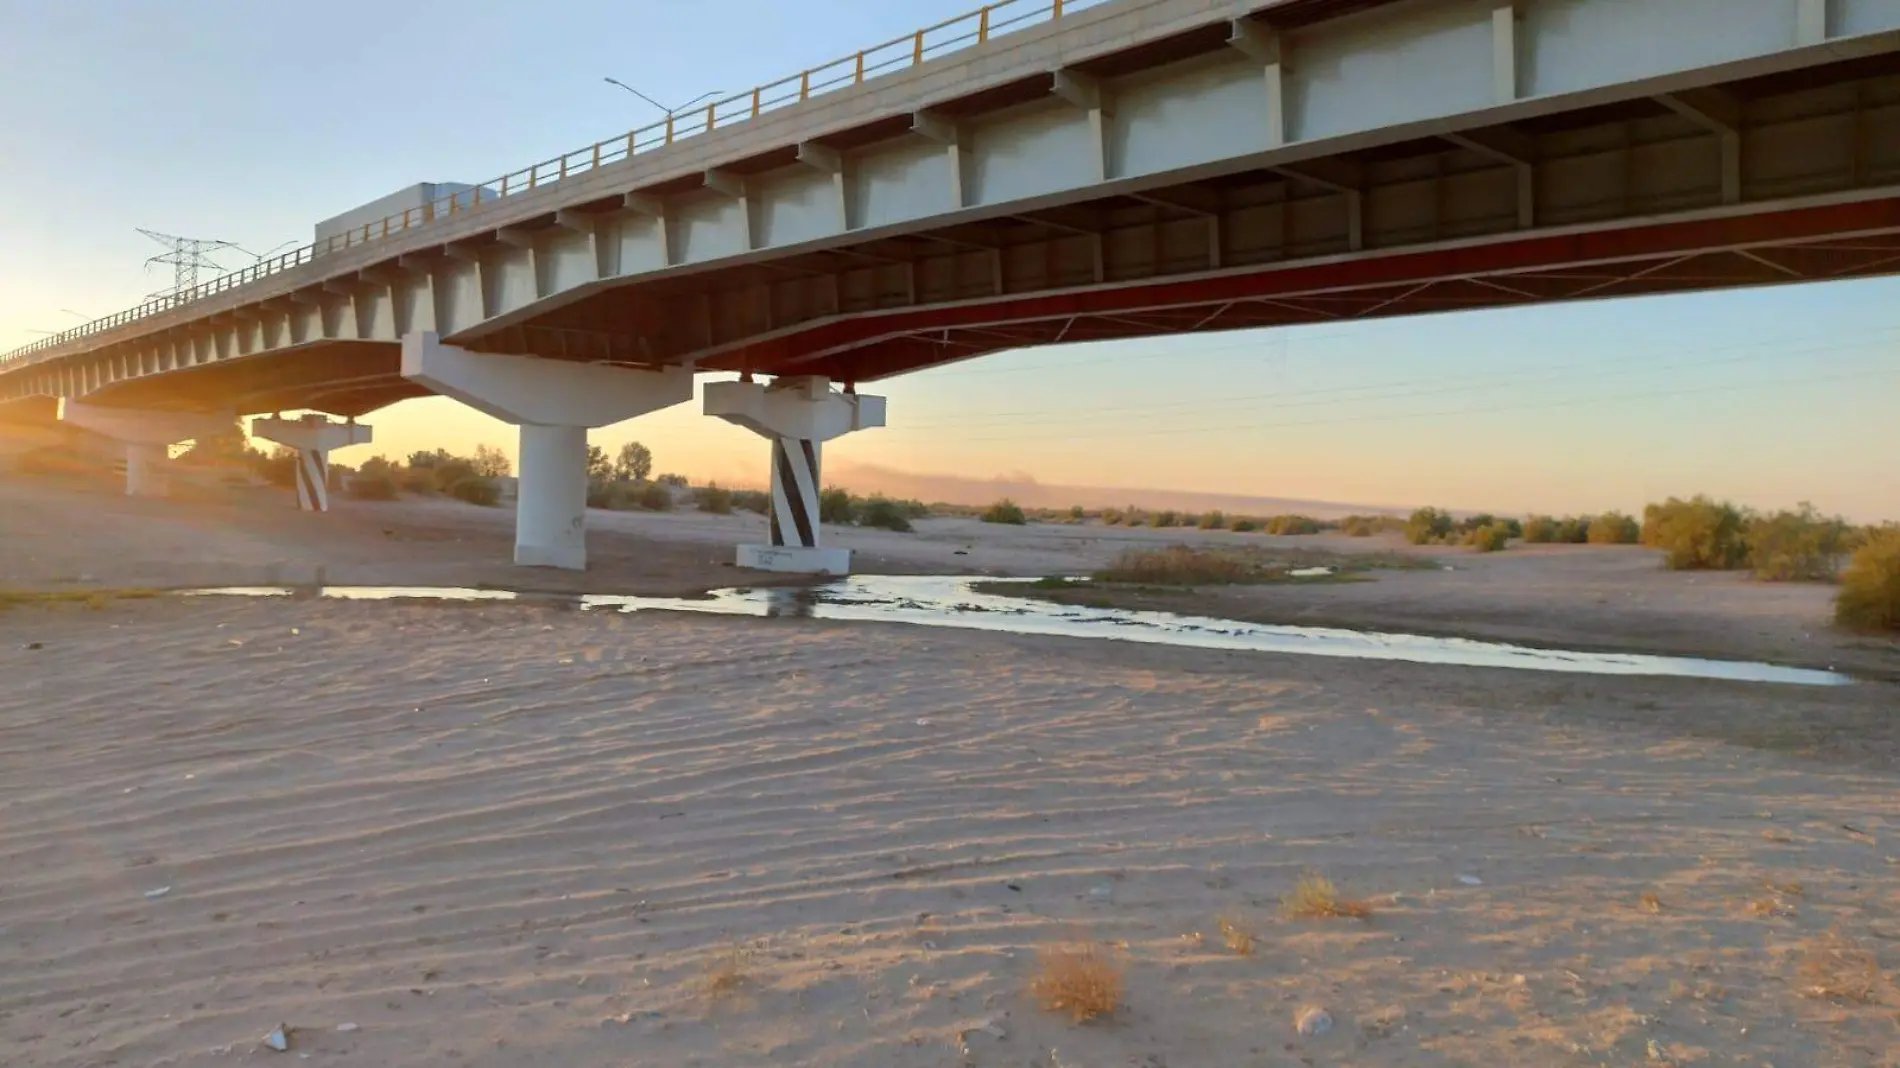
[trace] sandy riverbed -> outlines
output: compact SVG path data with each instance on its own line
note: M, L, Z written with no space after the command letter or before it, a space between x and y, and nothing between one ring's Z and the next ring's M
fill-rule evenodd
M1900 1065L1900 894L1899 687L1816 689L1346 662L794 620L605 615L544 607L159 600L0 611L0 941L0 1044L6 1065L184 1065L270 1061L257 1040L280 1020L312 1061L340 1064L925 1066L1638 1064ZM148 502L21 482L0 483L0 586L54 588L303 580L464 584L509 580L507 515L432 501L301 516L264 491L233 500ZM1175 540L1167 533L944 524L914 537L848 532L880 570L1084 570L1132 539ZM590 585L672 593L733 581L728 549L750 520L610 515L596 525ZM1526 611L1632 555L1531 554L1297 593L1370 598L1352 612L1407 611L1492 599ZM1074 937L1106 942L1128 976L1120 1012L1083 1027L1041 1013L1025 993L1040 947ZM1619 604L1619 612L1780 632L1823 610L1811 594L1707 584ZM1368 921L1286 919L1277 902L1311 868L1374 906ZM1817 977L1852 985L1832 946L1872 954L1869 1000L1812 995ZM1330 1035L1299 1036L1294 1014L1312 1004L1332 1014ZM1223 945L1219 917L1254 931L1249 957ZM1555 603L1541 626L1597 617Z

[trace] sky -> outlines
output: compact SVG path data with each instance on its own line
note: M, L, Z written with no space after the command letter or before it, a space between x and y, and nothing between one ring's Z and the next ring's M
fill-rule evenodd
M1071 485L1188 490L1402 506L1429 504L1506 512L1632 510L1663 495L1707 492L1760 508L1812 503L1862 521L1900 516L1900 280L1891 279L1013 351L880 383L892 425L831 443L827 463ZM420 181L479 181L655 120L657 111L602 79L613 76L666 103L749 89L965 11L972 0L723 0L568 0L555 6L515 0L331 0L317 8L242 0L0 0L0 131L7 145L0 204L0 352L134 304L170 284L169 269L143 266L159 249L137 229L232 241L256 254L309 242L313 223ZM733 485L763 485L768 450L750 433L700 415L695 402L592 433L610 451L635 438L653 449L658 469ZM515 430L438 397L375 412L377 444L337 454L339 462L433 447L514 446ZM251 259L228 250L218 260L234 270Z

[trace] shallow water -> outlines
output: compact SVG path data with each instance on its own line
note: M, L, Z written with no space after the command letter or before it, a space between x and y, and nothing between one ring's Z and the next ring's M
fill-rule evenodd
M193 596L316 596L351 600L526 601L576 603L584 610L630 612L654 610L742 616L886 622L1021 634L1117 640L1183 647L1604 675L1672 676L1805 685L1848 685L1853 679L1834 672L1753 662L1632 654L1551 650L1474 640L1315 627L1260 624L1159 612L1077 607L974 590L972 584L1015 581L948 577L854 576L815 586L724 589L701 598L537 594L498 590L424 587L238 587L187 591Z

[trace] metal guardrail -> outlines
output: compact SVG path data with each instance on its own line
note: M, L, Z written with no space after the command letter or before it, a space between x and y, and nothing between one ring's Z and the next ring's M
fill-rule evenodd
M322 255L374 242L484 207L716 129L721 129L835 90L854 86L984 42L1006 33L1059 20L1068 12L1099 6L1105 0L999 0L981 8L816 67L610 139L535 164L427 204L279 256L273 257L191 288L42 339L0 356L0 371L41 352L90 335L115 328L308 263Z

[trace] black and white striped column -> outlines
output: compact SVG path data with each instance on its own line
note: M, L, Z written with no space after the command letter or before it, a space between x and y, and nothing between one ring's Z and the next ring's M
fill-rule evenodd
M296 486L300 509L306 511L325 512L329 510L328 484L329 466L325 449L297 449L296 464Z
M817 548L819 544L820 520L820 443L809 439L775 436L772 440L771 512L769 520L771 546L781 548Z

